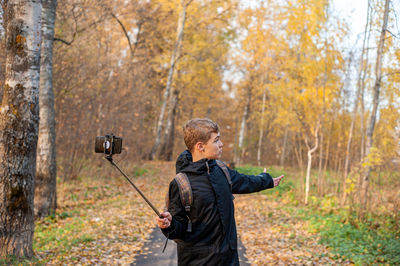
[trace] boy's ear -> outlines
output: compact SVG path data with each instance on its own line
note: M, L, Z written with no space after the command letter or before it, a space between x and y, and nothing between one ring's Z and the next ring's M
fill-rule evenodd
M204 143L202 142L197 142L194 147L196 151L203 152L204 150Z

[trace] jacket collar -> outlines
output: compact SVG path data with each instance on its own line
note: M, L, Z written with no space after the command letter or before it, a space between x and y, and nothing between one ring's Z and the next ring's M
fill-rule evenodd
M215 165L216 165L216 161L205 158L195 162L193 162L192 155L189 150L186 150L180 154L176 162L176 171L177 173L181 172L199 174L203 174L204 172L208 172L211 167Z

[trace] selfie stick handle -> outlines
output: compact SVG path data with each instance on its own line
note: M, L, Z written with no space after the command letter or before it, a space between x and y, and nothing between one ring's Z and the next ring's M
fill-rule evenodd
M119 167L113 160L111 156L106 156L106 159L121 172L121 173L128 181L136 190L148 204L153 210L157 215L159 217L161 217L161 215L160 213L155 207L145 196L141 191L130 179Z

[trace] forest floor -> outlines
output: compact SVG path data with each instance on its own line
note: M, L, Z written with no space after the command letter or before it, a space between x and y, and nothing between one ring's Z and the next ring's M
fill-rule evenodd
M113 264L129 265L135 261L135 256L142 253L142 248L145 241L156 226L154 213L139 195L119 173L109 165L104 164L95 171L91 171L90 175L66 182L59 182L58 189L58 205L57 214L36 222L34 241L35 261L39 264L55 265L66 264L80 264L84 265L101 264ZM308 222L294 215L287 203L280 201L274 194L268 195L258 193L246 195L237 195L234 202L239 236L246 249L246 256L251 265L291 264L302 265L351 264L332 254L328 248L318 243L318 235L310 233ZM133 181L157 207L161 211L164 205L164 198L170 181L174 174L174 164L165 162L144 162L139 166L131 167L126 172L131 176Z

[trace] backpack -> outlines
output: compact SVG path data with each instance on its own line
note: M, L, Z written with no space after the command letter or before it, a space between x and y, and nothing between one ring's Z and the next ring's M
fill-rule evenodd
M187 231L187 232L191 232L192 230L192 224L188 214L190 212L192 204L193 204L193 193L191 187L190 182L186 174L184 173L179 173L175 176L174 180L177 182L179 190L182 205L184 206L186 214L189 220ZM217 165L221 168L224 173L224 175L230 187L230 191L232 192L232 184L230 175L227 166L222 161L216 160ZM169 203L169 194L167 191L166 198L166 209L168 209Z

